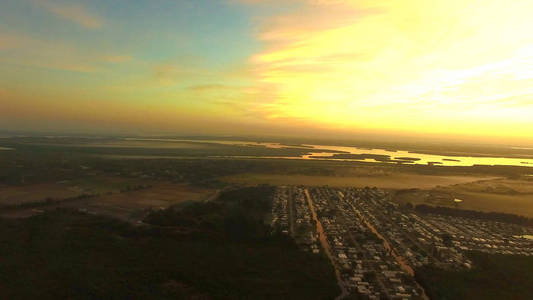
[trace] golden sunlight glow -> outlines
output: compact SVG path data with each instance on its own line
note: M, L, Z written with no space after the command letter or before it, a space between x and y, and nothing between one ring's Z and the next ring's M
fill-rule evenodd
M257 68L257 76L263 85L273 86L277 94L274 103L269 103L269 118L312 120L334 128L366 128L437 133L468 133L483 135L501 135L530 136L533 125L533 34L532 1L436 1L416 0L394 1L312 1L308 12L310 21L325 11L349 10L354 13L342 16L343 21L335 20L338 16L330 13L331 23L343 25L306 28L301 13L285 17L283 22L272 21L259 36L270 48L251 59Z

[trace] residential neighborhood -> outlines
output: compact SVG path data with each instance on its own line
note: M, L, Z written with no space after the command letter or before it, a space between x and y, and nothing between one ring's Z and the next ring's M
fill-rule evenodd
M274 233L289 235L303 250L318 254L325 253L336 271L338 284L343 292L343 296L355 295L368 299L427 299L424 290L415 279L416 268L431 265L446 269L469 269L474 267L465 252L474 251L502 254L533 256L533 230L527 227L500 222L433 214L424 214L404 208L391 201L391 195L384 190L373 188L342 188L291 186L278 187L273 200L271 227Z

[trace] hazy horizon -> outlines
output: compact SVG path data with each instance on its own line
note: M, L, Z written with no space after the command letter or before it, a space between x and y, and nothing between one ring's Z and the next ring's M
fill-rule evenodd
M17 137L68 137L91 138L153 138L186 139L231 140L281 142L291 142L309 144L346 145L351 145L356 146L360 144L371 143L376 146L386 147L387 145L396 144L400 148L407 145L433 145L438 144L473 146L498 147L522 147L533 150L533 141L518 139L504 139L496 140L465 136L461 137L455 136L451 137L426 135L396 135L380 133L352 134L345 134L336 132L333 134L327 131L315 131L312 133L299 133L275 134L269 133L261 134L256 132L247 134L243 133L226 133L192 132L188 133L164 132L141 133L128 131L116 132L107 130L97 131L18 131L0 131L0 138Z

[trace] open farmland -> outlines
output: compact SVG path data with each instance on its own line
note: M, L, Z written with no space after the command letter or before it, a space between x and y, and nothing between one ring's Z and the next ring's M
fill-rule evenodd
M0 206L10 206L40 202L58 200L75 197L82 195L94 195L108 193L118 192L132 186L139 185L141 181L137 179L114 177L106 176L108 177L88 177L72 180L64 180L55 182L21 185L9 185L0 186Z
M249 185L263 184L280 185L298 185L319 186L324 185L342 187L363 187L367 186L391 189L418 188L426 189L438 186L443 186L471 182L486 179L488 177L476 176L466 176L454 175L446 176L426 175L403 173L393 173L383 176L359 177L312 176L302 175L287 175L249 173L232 176L223 177L222 180L226 182Z
M90 212L100 213L105 215L109 215L123 219L127 219L131 218L147 209L161 209L166 208L172 205L187 201L200 201L212 199L217 193L215 190L196 188L187 185L167 183L160 183L145 189L100 196L89 200L81 205L73 204L79 208L85 209Z
M56 183L44 183L42 184L36 184L25 186L0 186L0 206L17 205L44 201L47 199L63 199L80 195L84 191L79 187Z

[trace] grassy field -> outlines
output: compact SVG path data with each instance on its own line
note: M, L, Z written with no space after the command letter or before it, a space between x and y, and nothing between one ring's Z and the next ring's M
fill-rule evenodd
M517 214L528 217L533 217L533 182L528 180L512 179L507 179L501 178L453 185L429 190L416 190L403 192L396 195L395 200L399 203L423 204L436 206L453 207L470 210L475 210L487 212L497 212ZM460 204L453 203L455 198L463 200Z
M89 211L111 216L126 220L132 218L137 213L150 208L159 209L166 208L172 205L187 201L200 201L208 199L216 194L215 190L197 188L182 184L163 183L159 183L148 188L134 191L130 191L101 196L88 200L83 203L73 203L72 207L83 208Z
M141 180L135 179L106 176L104 177L85 177L72 180L66 180L54 182L9 186L0 186L0 205L15 205L27 203L41 202L47 199L59 200L78 196L82 194L101 194L121 191L129 186L133 186L141 184Z
M490 180L485 180L473 183L462 185L457 186L461 191L468 192L484 193L505 194L533 194L533 180L515 179L509 179L502 178L498 179Z
M426 175L403 173L394 173L383 176L372 176L368 177L364 176L358 177L342 176L344 177L328 176L287 175L249 173L223 177L220 180L227 182L248 185L264 184L279 185L305 185L316 186L325 185L343 187L347 186L354 187L364 187L366 186L390 189L396 189L417 188L426 189L441 186L451 185L470 182L486 179L488 177L476 176L448 176Z
M193 187L185 184L164 183L154 183L139 189L135 188L125 189L127 186L122 183L114 188L98 194L92 197L78 199L74 198L58 202L53 202L37 207L22 207L19 209L11 209L0 211L0 216L13 218L26 217L39 213L44 210L53 210L59 207L66 207L114 217L124 220L129 220L141 218L144 210L152 208L156 209L165 208L178 203L186 201L198 201L210 199L216 195L216 190ZM10 193L16 197L10 199L17 199L18 203L33 203L42 201L42 196L53 197L58 201L64 198L75 197L80 194L80 190L70 190L62 185L46 184L27 187L18 187ZM112 182L108 182L107 188L114 186ZM102 191L105 186L97 186L98 190ZM14 187L4 188L11 191ZM92 184L98 184L94 181L91 181ZM43 186L48 187L48 190L42 187ZM24 189L29 191L23 193ZM22 201L32 201L30 202L20 202Z
M14 205L42 201L48 198L60 199L77 196L82 193L82 189L71 186L62 184L53 184L45 183L43 184L35 184L27 186L0 186L0 205Z

